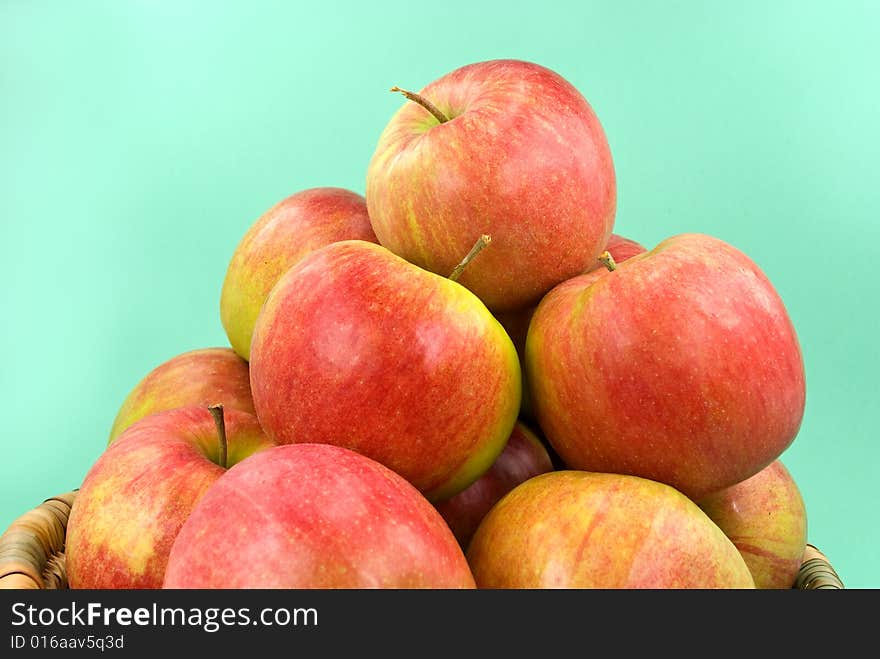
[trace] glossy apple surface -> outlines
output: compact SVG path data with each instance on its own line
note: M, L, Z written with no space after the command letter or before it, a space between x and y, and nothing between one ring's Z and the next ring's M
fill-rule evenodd
M273 448L255 455L230 469L204 496L185 523L171 550L164 588L354 588L475 588L474 581L461 548L437 511L415 488L399 475L376 462L350 450L331 445L304 443Z
M312 253L284 275L269 296L255 326L250 365L252 388L257 415L266 432L280 443L310 442L335 444L358 451L400 473L432 500L447 498L468 486L490 467L502 450L514 426L520 405L521 375L515 348L504 330L478 298L458 283L416 267L379 245L361 241L340 241Z
M698 501L700 506L731 540L740 552L753 575L756 587L768 589L792 588L803 558L807 539L807 519L805 505L800 491L790 472L778 459L752 477L718 492L709 495Z
M407 100L383 130L367 171L366 199L374 231L380 243L409 261L438 274L447 275L481 234L491 235L494 246L471 265L459 280L495 311L533 306L550 287L587 269L603 249L612 230L616 207L616 182L610 149L600 121L585 97L561 75L535 63L508 59L472 63L450 72L424 87L418 94L442 112L443 122L419 103Z
M72 507L67 527L65 555L69 586L74 589L137 589L160 588L173 541L195 504L229 466L274 444L263 434L255 416L235 409L224 410L226 439L226 463L222 463L221 443L214 418L206 406L189 406L156 413L142 419L125 430L98 458L85 477Z
M220 307L221 321L233 348L243 359L249 359L253 327L260 309L272 287L286 270L313 250L335 241L350 239L376 241L371 225L364 197L347 189L335 187L315 187L294 193L273 206L254 222L237 246L228 265L221 292Z
M755 588L751 575L736 547L697 505L672 487L642 478L617 474L603 474L568 470L541 474L519 485L494 506L477 529L466 554L479 589L518 588L595 588L604 589L715 588L744 589Z
M673 485L694 500L752 476L777 458L793 442L802 421L805 399L804 365L796 333L783 303L770 281L747 255L719 239L701 234L685 234L665 240L651 251L627 259L613 271L597 270L564 282L543 298L531 321L526 346L526 372L533 407L542 430L566 464L575 469L632 474Z

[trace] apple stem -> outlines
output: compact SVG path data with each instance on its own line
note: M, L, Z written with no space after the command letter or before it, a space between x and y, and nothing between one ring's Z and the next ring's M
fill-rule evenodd
M598 259L609 271L613 271L617 269L617 265L612 255L608 251L604 251L598 258Z
M218 403L209 406L209 410L213 417L217 430L219 442L219 458L218 462L221 467L227 469L227 439L224 414L222 404Z
M389 91L398 92L402 94L408 99L422 106L436 118L440 124L449 121L449 118L432 103L420 95L395 86Z
M468 253L455 267L447 278L453 281L457 281L466 267L476 256L481 250L491 242L491 236L484 234L479 237L479 238Z

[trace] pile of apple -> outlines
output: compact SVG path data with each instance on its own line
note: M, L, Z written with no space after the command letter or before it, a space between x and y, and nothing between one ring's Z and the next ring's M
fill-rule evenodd
M382 133L366 172L365 196L337 187L302 189L274 205L247 230L231 257L222 287L219 316L231 345L183 352L147 373L125 400L113 425L110 440L85 477L70 515L65 551L71 588L789 588L794 581L806 544L805 503L780 458L800 430L805 401L804 366L794 327L772 283L747 255L718 238L702 234L672 235L650 250L614 232L617 181L602 125L581 93L558 74L534 63L497 59L458 68L415 93L393 88L407 97Z

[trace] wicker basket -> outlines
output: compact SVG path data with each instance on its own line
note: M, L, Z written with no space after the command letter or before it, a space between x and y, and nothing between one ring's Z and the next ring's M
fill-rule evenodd
M76 490L46 500L39 506L16 519L0 538L0 589L68 589L64 556L65 534L68 517L76 495ZM844 585L826 556L813 545L807 544L804 559L793 587L797 589L843 589Z

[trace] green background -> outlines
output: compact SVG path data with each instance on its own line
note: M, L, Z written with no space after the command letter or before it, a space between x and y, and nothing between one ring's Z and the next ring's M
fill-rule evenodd
M810 540L826 553L848 587L879 587L877 379L880 99L878 82L880 2L437 2L388 1L360 2L121 2L5 0L0 5L0 302L3 357L0 368L0 528L48 496L75 488L104 447L116 410L131 388L154 366L186 350L228 343L219 320L219 291L231 253L250 224L275 202L300 189L329 184L363 192L366 167L380 132L403 99L387 90L393 85L417 89L461 64L503 57L532 60L558 71L586 95L606 128L618 178L617 232L652 246L667 236L691 230L713 234L742 249L763 268L785 301L801 341L807 373L807 407L800 434L783 456L807 503Z

